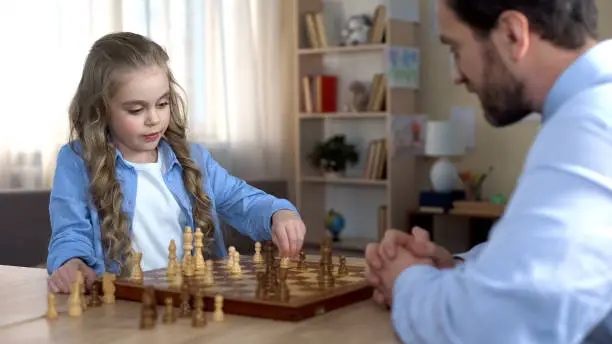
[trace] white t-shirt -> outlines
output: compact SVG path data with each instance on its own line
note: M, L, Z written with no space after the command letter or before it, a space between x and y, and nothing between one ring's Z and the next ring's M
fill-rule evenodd
M180 225L181 208L176 200L164 182L163 175L165 168L162 160L159 156L156 163L128 163L137 170L137 191L132 230L132 248L138 252L142 252L142 267L144 271L167 267L170 240L174 239L177 247L177 256L180 257L182 250L182 229Z

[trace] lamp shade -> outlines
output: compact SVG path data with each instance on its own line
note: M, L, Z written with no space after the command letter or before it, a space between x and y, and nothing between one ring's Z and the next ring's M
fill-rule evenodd
M449 121L427 121L427 127L425 147L425 156L440 157L458 156L464 154L465 146L460 136L459 129L453 122Z

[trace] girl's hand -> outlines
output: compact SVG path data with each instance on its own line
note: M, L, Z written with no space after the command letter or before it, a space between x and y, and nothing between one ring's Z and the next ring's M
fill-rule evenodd
M287 210L281 210L274 213L272 220L272 235L273 241L279 249L281 257L297 257L301 251L306 230L305 225L299 216L295 212Z
M63 293L65 294L70 293L70 286L76 281L77 271L79 270L83 273L83 278L86 289L89 289L97 278L95 271L88 266L79 258L74 258L67 261L48 278L48 286L49 292L56 293Z

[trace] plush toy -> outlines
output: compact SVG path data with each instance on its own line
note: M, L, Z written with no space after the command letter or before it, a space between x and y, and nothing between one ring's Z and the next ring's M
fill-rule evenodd
M349 111L356 112L361 112L367 110L367 106L369 101L369 97L366 85L362 82L358 81L353 81L349 86L349 90L352 95L352 100L349 106Z
M354 15L348 18L341 32L341 45L346 46L357 45L364 44L368 42L369 35L372 25L372 21L370 17L364 13L360 15Z

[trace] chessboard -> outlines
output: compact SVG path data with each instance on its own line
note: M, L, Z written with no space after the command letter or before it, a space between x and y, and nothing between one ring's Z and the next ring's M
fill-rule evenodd
M365 277L365 265L361 259L352 259L350 264L344 256L333 257L330 248L322 248L321 255L306 255L302 252L298 261L275 257L270 243L264 247L264 255L259 257L230 255L223 259L206 261L205 268L208 272L190 276L184 276L179 284L170 278L167 269L162 269L142 272L138 279L116 279L115 284L115 298L141 302L145 288L153 288L155 301L159 305L163 305L167 297L171 297L175 306L179 306L187 292L191 298L197 295L203 296L205 311L215 310L215 297L219 295L223 296L223 313L288 321L299 321L325 313L370 298L373 290Z

